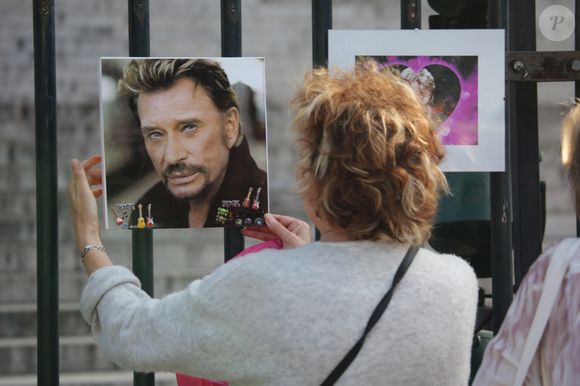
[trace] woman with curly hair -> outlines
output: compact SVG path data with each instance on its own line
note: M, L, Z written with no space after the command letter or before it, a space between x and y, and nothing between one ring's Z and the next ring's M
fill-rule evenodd
M440 192L447 191L446 180L438 166L445 153L425 112L410 86L395 75L360 69L353 72L330 73L325 70L309 71L292 101L299 157L297 183L307 215L320 233L320 241L311 242L309 224L287 216L266 215L267 228L245 228L244 235L264 240L279 239L285 249L268 249L236 259L183 290L157 301L139 289L139 282L128 269L112 265L104 250L92 247L85 255L85 266L90 277L81 299L81 309L103 351L119 365L140 371L172 371L228 381L230 385L331 385L338 379L341 385L466 385L477 298L477 283L472 268L458 257L438 254L420 246L429 238ZM72 160L73 177L69 188L77 241L80 251L88 244L101 246L94 193L99 194L99 181L91 172L98 159L88 159L82 163Z

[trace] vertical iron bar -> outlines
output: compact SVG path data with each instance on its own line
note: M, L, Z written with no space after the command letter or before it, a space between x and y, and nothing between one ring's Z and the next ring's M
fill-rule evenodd
M312 0L312 39L313 67L326 67L328 64L328 30L332 29L332 0Z
M512 205L510 192L511 184L511 151L510 126L506 123L505 154L505 172L496 172L490 173L490 197L491 219L491 256L492 284L493 324L494 332L498 331L504 319L513 297L513 288L512 241L511 237L512 218L511 211ZM489 28L505 28L507 23L507 5L506 0L495 0L488 3L488 20ZM509 30L505 32L509 37Z
M328 67L328 32L332 27L332 0L312 0L312 49L313 67ZM315 227L315 240L319 240L321 235L319 229Z
M508 119L511 135L512 186L513 202L513 238L515 283L517 288L531 265L541 252L541 200L539 174L539 145L537 103L537 84L533 82L511 82L508 88ZM535 7L529 7L529 0L513 0L508 3L508 51L536 51L535 14Z
M143 290L151 296L154 294L153 263L153 230L144 228L146 229L132 229L132 263L133 271L141 282ZM148 57L150 53L149 3L149 0L128 0L129 49L129 55L132 57ZM155 373L140 373L134 372L134 386L155 386Z
M37 338L37 380L39 386L59 386L59 347L58 324L59 299L58 258L58 217L57 198L58 192L57 177L56 104L55 39L55 20L53 0L33 0L35 99L36 174L37 244L37 319L38 323Z
M150 56L150 48L149 7L149 0L128 0L128 7L129 13L128 17L129 29L129 53L131 57L146 57Z
M242 52L241 10L241 0L221 0L221 52L223 57L242 57ZM224 259L226 262L243 250L245 245L244 238L239 228L226 228L224 230Z
M574 49L576 52L580 51L580 0L576 0L575 3L574 13L574 17L576 20L574 31ZM580 81L577 80L574 84L574 94L576 97L576 99L580 98ZM576 217L576 236L580 238L580 221ZM580 210L580 208L577 209Z
M226 262L235 256L244 249L245 245L245 241L243 236L239 228L230 228L226 227L224 230L224 259Z
M142 289L151 296L153 296L154 290L153 285L154 281L153 268L153 230L146 228L142 229L132 229L132 266L134 274L141 280ZM144 373L134 372L133 381L134 379L134 386L155 386L155 373Z
M241 0L221 0L221 48L222 56L227 57L242 57L242 42L241 19Z
M575 51L580 51L580 0L575 0L575 8L574 12L575 16ZM576 98L580 98L580 81L575 81L575 96Z
M401 0L401 29L421 29L421 0Z

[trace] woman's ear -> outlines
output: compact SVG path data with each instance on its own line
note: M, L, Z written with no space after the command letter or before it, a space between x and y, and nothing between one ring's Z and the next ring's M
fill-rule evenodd
M236 144L239 135L239 131L241 130L240 124L240 120L239 111L237 107L230 107L224 114L224 123L223 140L225 145L230 149Z

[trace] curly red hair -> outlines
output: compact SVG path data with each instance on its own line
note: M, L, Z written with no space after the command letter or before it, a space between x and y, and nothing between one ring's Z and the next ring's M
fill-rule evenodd
M352 240L368 239L372 240L387 239L407 243L419 244L430 238L432 221L437 211L439 192L448 190L446 179L438 166L444 156L444 150L425 111L410 87L394 73L381 73L363 66L354 72L329 72L322 68L307 73L291 104L295 111L294 126L297 136L300 157L298 165L298 187L301 194L310 200L318 215L330 224L344 229Z

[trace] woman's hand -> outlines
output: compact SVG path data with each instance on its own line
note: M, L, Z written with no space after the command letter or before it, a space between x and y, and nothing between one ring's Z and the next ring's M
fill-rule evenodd
M101 163L101 155L93 155L81 162L75 159L71 161L72 176L68 188L68 194L76 243L81 252L85 245L90 244L101 245L99 233L99 223L96 199L103 194L101 170L95 166Z
M309 224L301 220L288 216L273 214L265 214L264 218L266 223L267 227L247 227L242 230L242 235L265 241L276 239L280 240L285 248L291 248L300 246L305 244L311 242L311 233Z

